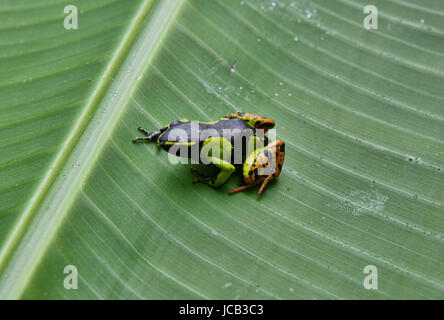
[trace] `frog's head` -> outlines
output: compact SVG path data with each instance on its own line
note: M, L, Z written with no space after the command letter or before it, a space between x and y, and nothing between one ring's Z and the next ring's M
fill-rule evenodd
M226 118L238 118L248 123L248 124L256 129L262 129L266 131L273 128L275 124L274 120L273 119L264 117L256 114L244 112L237 112L233 114L231 114L226 116Z

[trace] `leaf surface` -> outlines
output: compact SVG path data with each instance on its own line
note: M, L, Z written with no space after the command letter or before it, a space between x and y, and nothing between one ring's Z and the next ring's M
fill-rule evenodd
M79 10L79 30L64 30L63 25L65 1L47 0L43 1L3 1L0 7L0 144L0 297L36 299L413 299L444 297L444 168L444 6L440 0L374 1L379 13L377 31L363 28L365 0L263 1L122 1L100 0L75 2ZM285 165L278 182L271 184L259 198L254 189L231 196L226 192L241 179L234 176L226 186L216 189L190 184L193 177L187 165L171 165L166 152L158 151L154 144L131 144L139 125L153 131L177 118L210 121L240 110L266 115L276 121L277 136L287 143ZM366 265L378 267L378 290L367 290L363 285ZM78 269L78 290L66 290L64 269L69 264Z

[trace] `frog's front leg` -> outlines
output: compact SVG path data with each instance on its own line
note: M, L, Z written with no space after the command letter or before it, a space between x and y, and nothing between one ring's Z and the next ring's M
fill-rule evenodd
M243 168L243 172L245 183L245 185L235 189L233 189L228 193L233 194L237 192L242 191L257 185L262 184L257 194L261 194L269 182L279 177L283 165L285 154L285 144L282 140L278 140L271 143L264 148L255 150L249 156L245 162Z
M208 177L201 173L196 169L192 168L191 170L196 173L204 177L204 180L198 180L200 179L193 180L193 184L198 182L203 183L213 187L218 187L222 185L228 181L235 169L234 165L233 165L228 161L223 159L231 159L232 144L226 139L221 137L213 137L207 139L203 144L201 152L201 157L204 162L211 164L221 170L215 179Z

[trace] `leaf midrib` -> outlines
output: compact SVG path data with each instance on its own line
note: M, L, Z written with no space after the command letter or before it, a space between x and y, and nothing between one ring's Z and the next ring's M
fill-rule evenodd
M105 143L125 108L137 84L139 76L143 74L157 50L170 24L183 2L182 0L162 1L153 6L154 0L144 0L117 49L74 127L49 169L11 233L0 253L0 299L14 299L19 298L68 212L70 207L81 189L82 182L87 179Z

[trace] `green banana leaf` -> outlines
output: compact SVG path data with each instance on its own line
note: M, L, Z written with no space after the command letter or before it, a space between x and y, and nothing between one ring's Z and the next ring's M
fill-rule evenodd
M378 11L378 29L363 28L365 0L297 0L291 1L185 0L1 0L0 11L0 299L444 299L444 2L440 0L372 0ZM236 173L225 187L214 189L202 184L191 185L193 177L188 165L171 165L166 152L159 151L155 144L132 144L131 139L139 134L138 125L152 131L181 117L208 122L242 109L275 119L277 137L287 144L284 167L278 181L271 183L259 197L254 189L230 196L227 192L243 179ZM64 29L65 6L73 4L78 8L78 29ZM76 267L77 285L66 286L67 266ZM365 284L372 276L371 287Z

